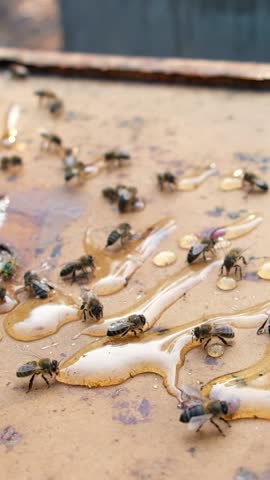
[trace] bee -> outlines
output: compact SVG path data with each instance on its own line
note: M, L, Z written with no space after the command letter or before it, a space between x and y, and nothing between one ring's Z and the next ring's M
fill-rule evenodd
M31 391L33 385L34 379L36 375L40 375L46 383L49 389L50 385L49 382L45 375L53 376L53 374L58 374L59 370L59 362L56 360L51 360L48 358L44 358L37 361L30 361L19 367L16 373L16 377L24 377L31 376L28 387L27 393Z
M123 162L125 162L128 160L130 160L130 156L129 153L126 152L121 150L112 150L105 153L104 156L105 163L106 163L111 166L112 165L122 166Z
M72 179L76 177L80 178L84 178L83 177L85 173L86 165L82 162L80 161L76 161L76 163L74 167L65 167L64 172L65 170L65 181L68 182Z
M215 236L215 232L219 229L215 229L209 236L205 237L202 238L200 242L192 246L189 250L187 257L187 262L190 264L194 262L200 255L203 255L204 260L206 261L206 252L211 252L213 256L214 254L215 256L215 246L218 240Z
M0 262L0 274L3 280L6 281L11 279L14 275L18 266L14 258L13 258L3 262Z
M24 275L24 287L28 290L36 297L40 299L44 299L48 298L48 295L51 290L54 290L54 287L48 283L45 279L41 279L37 274L30 271L27 271Z
M236 249L231 249L226 255L220 271L220 275L223 275L223 271L225 267L226 273L226 275L229 275L231 269L234 268L235 274L236 275L238 271L240 279L242 279L242 270L241 266L237 263L238 261L242 260L243 264L247 265L246 259L242 254L241 256L242 250L239 248L234 248Z
M62 140L58 135L48 132L44 131L40 133L42 138L41 149L50 150L55 150L57 151L61 149L62 145Z
M21 167L23 163L23 161L21 157L16 155L14 155L10 157L5 156L0 159L0 166L1 170L6 171L15 167Z
M63 111L64 106L62 100L61 100L57 97L51 102L50 102L48 107L49 111L52 115L56 116L60 115Z
M269 335L270 333L270 314L259 328L256 333L258 334L256 335L259 335L265 333L266 330L267 331ZM267 327L265 331L265 329L266 328L264 328L267 323Z
M158 174L157 177L159 189L162 191L167 190L175 190L177 186L177 179L175 175L168 171L167 171L162 174Z
M89 292L85 292L82 299L82 304L80 308L81 311L82 309L83 315L83 321L86 321L87 317L88 314L90 316L89 317L95 321L99 321L103 316L103 306L99 299Z
M107 331L107 336L124 336L130 331L137 335L137 331L143 332L143 328L146 323L146 319L144 315L134 314L135 315L131 315L125 320L120 320L112 323L109 327Z
M188 424L189 430L196 430L197 433L207 421L210 421L217 429L222 436L225 436L224 432L216 421L218 419L223 421L229 428L231 426L224 416L234 413L239 408L239 401L229 402L218 400L210 400L204 397L195 389L185 387L188 392L181 390L181 399L179 407L183 410L179 418L180 422ZM188 390L191 392L189 395Z
M114 203L117 202L118 198L118 193L117 188L109 187L107 187L102 190L102 194L110 203Z
M4 252L12 256L13 254L12 250L7 245L3 243L0 243L0 252Z
M249 185L248 193L249 192L253 191L256 187L262 191L265 192L267 192L269 187L268 186L267 182L266 182L260 178L255 174L248 172L244 172L242 179L243 179L243 185L244 187L246 183L247 184Z
M138 201L137 192L137 188L135 187L131 187L121 186L117 188L118 198L118 209L120 213L126 213L134 210L135 206Z
M14 63L9 65L9 71L11 74L13 78L19 79L23 79L27 78L29 74L29 70L26 66L19 64Z
M48 105L50 102L55 101L56 97L57 98L56 94L53 91L42 89L34 92L34 94L38 97L40 106L41 105L44 104Z
M120 223L117 228L110 233L107 239L107 243L105 248L109 247L116 243L119 239L121 240L121 244L122 246L128 241L132 238L131 227L129 223Z
M230 339L234 338L235 334L231 326L227 325L223 325L217 326L207 323L209 324L202 324L196 327L192 331L192 337L196 340L202 342L206 339L208 339L204 346L204 350L213 337L218 337L225 345L230 346L224 338Z
M3 302L5 301L6 293L6 289L4 287L0 287L0 301Z
M76 279L76 273L77 271L81 271L85 274L87 274L87 269L90 269L92 273L95 269L95 267L94 258L90 255L84 255L79 258L79 259L72 262L67 263L62 269L60 272L60 276L63 277L72 276L72 281L73 283Z

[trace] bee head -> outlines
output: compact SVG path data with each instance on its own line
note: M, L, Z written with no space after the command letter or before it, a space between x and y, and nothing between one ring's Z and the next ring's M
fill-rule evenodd
M52 360L51 363L51 371L54 373L58 374L59 370L59 362L56 360Z
M228 414L229 409L228 406L227 402L223 401L221 401L220 404L222 412L224 415Z

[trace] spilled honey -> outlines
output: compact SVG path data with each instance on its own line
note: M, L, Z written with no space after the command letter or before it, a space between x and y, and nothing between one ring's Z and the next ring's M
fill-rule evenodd
M270 262L269 260L266 262L262 264L264 265L261 265L257 273L257 275L261 278L265 280L270 280Z
M9 312L14 309L17 304L17 301L13 298L6 294L5 299L5 301L1 302L0 305L0 315L3 314L5 314Z
M159 252L153 259L154 266L155 265L159 267L163 267L168 266L176 262L176 254L172 251L161 251L163 252Z
M222 226L219 228L214 227L209 230L208 234L215 231L214 238L224 240L232 240L238 238L247 234L257 227L263 220L263 218L261 214L254 212L250 212L231 223L227 225ZM180 247L184 249L188 249L200 240L203 236L207 235L205 231L197 234L188 234L179 239L178 243Z
M95 277L97 281L92 286L95 293L99 295L110 295L124 288L135 271L141 267L145 261L157 248L162 240L172 233L175 228L175 222L170 219L163 219L150 227L141 235L139 239L130 242L128 247L117 252L111 252L105 251L104 246L105 240L102 246L98 245L95 238L96 231L92 228L87 229L84 241L86 253L93 256L98 266Z
M92 336L105 336L110 325L117 321L125 320L129 315L136 314L142 314L146 317L147 321L146 329L150 329L161 316L163 312L194 287L207 279L210 273L221 266L223 260L218 260L210 264L205 267L205 264L197 264L195 272L192 272L189 267L182 269L177 273L165 280L161 281L159 285L149 290L145 298L130 307L122 311L115 316L108 317L99 322L88 327L80 333Z
M154 332L149 331L138 337L115 338L112 342L107 337L94 342L80 350L61 364L60 371L57 380L63 383L91 387L117 385L136 375L143 373L155 373L161 376L165 387L170 394L176 396L179 400L181 384L180 375L181 368L184 364L187 353L192 349L201 346L200 342L193 341L191 332L194 327L202 323L228 324L237 329L244 328L258 328L270 313L270 301L250 308L231 315L210 316L206 318L200 318L187 324L167 329L161 329ZM203 394L210 397L231 402L239 401L239 408L232 418L253 417L270 418L270 386L270 348L268 348L265 357L252 367L247 369L217 378L207 384L203 389Z
M77 319L78 315L78 308L70 296L65 295L60 292L54 292L53 296L43 300L33 298L27 299L25 302L18 305L16 309L7 314L4 322L4 326L7 333L13 338L20 341L31 341L43 338L53 334L62 326Z
M229 291L235 289L237 285L235 278L227 276L223 276L219 278L217 282L217 286L220 290Z
M218 343L209 343L207 347L206 346L207 355L213 358L219 358L223 355L225 351L225 348L224 344Z
M239 169L236 169L231 176L225 177L222 178L219 185L220 190L225 191L231 191L235 190L240 189L243 187L243 170Z
M177 181L177 190L180 191L190 191L195 189L199 187L205 180L211 176L216 174L217 172L216 166L215 164L211 164L206 167L195 170L194 173L189 176L184 177Z

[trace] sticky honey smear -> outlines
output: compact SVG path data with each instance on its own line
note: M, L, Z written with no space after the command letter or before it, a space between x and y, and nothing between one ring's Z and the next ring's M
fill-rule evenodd
M222 240L232 240L243 236L247 234L257 227L263 220L263 218L261 214L254 212L250 212L229 224L216 229L215 227L211 228L212 231L215 230L215 238L220 238L222 242ZM200 240L204 234L188 234L179 239L178 243L180 247L184 249L188 249Z
M9 105L9 107L5 115L3 132L2 136L0 140L0 147L5 148L10 148L14 147L17 141L17 133L18 135L17 125L19 118L21 110L20 106L16 104Z
M236 169L231 176L223 177L220 182L219 186L220 190L225 191L230 191L240 189L243 187L243 175L244 173L242 169Z
M193 174L189 176L184 177L179 180L177 184L177 190L180 191L191 191L199 187L205 180L211 176L216 174L217 172L216 165L213 163L206 167L195 170Z
M158 247L161 241L171 234L175 229L175 222L171 219L163 219L150 227L138 239L133 242L126 248L118 252L112 253L104 250L105 238L103 241L102 247L98 245L95 238L96 234L95 230L91 228L87 229L84 241L86 253L93 256L98 266L95 277L97 280L92 287L95 293L102 296L109 295L119 291L127 285L128 281L137 269L141 267L145 261Z
M29 342L43 338L53 334L62 326L77 319L78 315L78 309L71 297L65 295L60 292L55 292L51 298L44 300L33 298L26 300L26 302L18 305L16 309L7 314L4 322L4 326L7 334L16 340Z
M180 370L184 363L186 354L193 348L200 346L200 342L192 342L191 329L202 323L229 324L236 328L258 328L270 312L270 302L255 306L232 315L225 315L211 316L206 319L200 318L188 324L167 329L144 333L139 337L127 337L117 338L112 341L107 338L100 339L83 348L61 364L60 371L57 380L63 383L91 387L109 386L120 384L130 378L142 373L154 373L163 377L164 386L170 394L179 398L179 385L181 388ZM240 406L234 418L244 417L257 415L263 418L270 418L270 391L266 390L270 385L270 348L265 357L254 366L245 370L224 376L214 380L204 387L203 393L208 396L231 401L239 398Z
M17 301L13 298L8 295L10 294L6 294L5 299L5 301L0 303L0 315L3 314L5 314L13 310L17 304Z
M152 327L161 316L163 312L167 309L191 289L203 281L205 281L213 270L217 269L222 265L222 260L218 260L205 267L204 264L199 264L194 268L198 271L192 272L189 267L183 269L167 279L160 282L158 286L150 289L146 297L134 305L124 310L115 316L108 317L101 322L91 325L82 331L81 334L93 336L106 336L108 328L113 322L126 319L128 315L137 314L144 314L147 320L146 330Z

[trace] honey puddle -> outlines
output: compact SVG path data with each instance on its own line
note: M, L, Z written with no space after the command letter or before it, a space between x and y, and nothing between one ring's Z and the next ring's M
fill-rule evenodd
M200 342L192 342L191 329L203 322L213 322L217 324L229 324L236 328L258 328L267 317L270 312L270 301L242 311L236 314L212 316L206 319L200 318L190 323L168 329L145 333L138 337L127 336L129 337L116 338L112 341L105 338L93 342L62 363L57 380L63 383L91 387L117 385L134 376L143 373L155 373L163 377L163 383L169 393L179 398L179 372L184 363L186 354L193 348L200 346ZM240 399L240 407L234 418L249 417L257 416L263 418L270 418L270 391L266 390L270 384L270 349L268 349L265 357L252 367L238 372L217 378L204 387L203 393L211 396L230 401L236 397Z
M174 231L175 227L175 222L171 219L163 219L153 225L144 232L138 240L132 241L128 247L118 252L109 252L104 250L105 238L102 247L98 245L95 238L96 234L95 230L91 228L87 229L85 237L85 247L86 253L93 256L98 267L95 276L97 280L92 287L96 294L101 295L109 295L119 291L127 285L128 281L134 273L157 248L162 240Z
M211 164L206 167L202 168L201 168L195 171L192 175L181 178L177 183L177 190L180 191L189 191L193 190L197 188L209 177L216 174L217 170L215 164Z
M159 285L149 290L145 298L134 305L122 311L114 316L108 317L101 322L94 324L92 324L80 333L83 334L93 336L106 336L108 328L113 322L126 319L128 315L137 314L141 314L145 315L147 322L146 329L150 329L161 316L163 312L171 306L187 292L195 286L206 280L209 275L214 269L218 269L222 265L222 260L218 260L205 267L205 264L197 264L195 273L188 267L182 269L177 273L165 280L161 281Z
M53 334L62 326L77 319L78 313L78 308L70 296L65 295L59 292L55 292L50 298L43 300L35 298L31 298L17 306L17 308L6 316L4 323L5 330L10 336L20 341L34 341L48 336Z
M214 236L216 238L222 237L222 239L229 240L235 239L245 235L254 229L263 221L263 217L258 213L253 212L249 212L249 213L229 224L216 229L215 227L211 228L211 231L216 230ZM178 243L180 247L184 249L188 249L200 240L205 235L205 231L200 234L188 234L179 239Z

